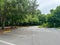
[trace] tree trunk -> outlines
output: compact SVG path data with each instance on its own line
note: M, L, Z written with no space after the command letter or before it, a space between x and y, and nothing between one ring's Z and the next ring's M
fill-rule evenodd
M2 29L4 29L5 25L5 19L3 15L2 19L2 23L1 21L2 25Z

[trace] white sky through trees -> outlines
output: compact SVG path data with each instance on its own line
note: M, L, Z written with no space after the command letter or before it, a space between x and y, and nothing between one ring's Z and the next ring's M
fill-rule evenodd
M55 9L56 7L60 5L60 0L37 0L37 1L39 4L38 10L39 8L43 14L45 14L49 13L51 9Z

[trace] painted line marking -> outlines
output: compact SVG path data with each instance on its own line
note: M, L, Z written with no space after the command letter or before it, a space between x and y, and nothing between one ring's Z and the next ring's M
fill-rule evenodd
M1 40L0 41L0 42L10 45L16 45L12 43L11 43Z

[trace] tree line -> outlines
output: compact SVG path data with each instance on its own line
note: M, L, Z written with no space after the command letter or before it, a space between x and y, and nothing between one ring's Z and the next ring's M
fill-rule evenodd
M47 15L40 13L42 12L38 9L36 8L39 6L36 2L36 0L0 0L0 25L2 28L3 30L5 26L23 26L36 25L46 25L48 27L59 27L60 25L60 6L59 6L55 9L51 9L50 12L50 14L45 14Z

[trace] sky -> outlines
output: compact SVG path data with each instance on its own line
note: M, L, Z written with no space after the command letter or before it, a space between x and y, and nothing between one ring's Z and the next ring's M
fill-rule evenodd
M60 0L37 0L38 5L39 3L38 9L40 9L43 14L47 14L50 13L51 8L52 9L56 9L55 8L60 5Z

